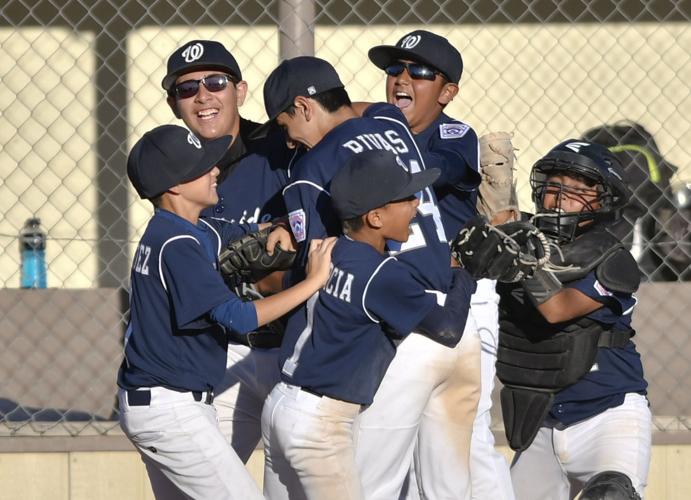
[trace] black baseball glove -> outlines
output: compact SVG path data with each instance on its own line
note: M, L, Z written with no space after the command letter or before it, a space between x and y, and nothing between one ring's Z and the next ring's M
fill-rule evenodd
M219 256L219 261L221 272L226 282L234 284L243 283L253 283L274 271L290 269L295 259L297 252L284 250L277 244L272 255L268 254L266 248L267 240L272 228L270 227L259 231L251 233L229 243Z
M460 264L476 279L487 278L507 282L516 282L533 275L537 269L549 261L550 252L549 243L545 235L529 222L511 222L495 226L490 225L484 217L478 216L470 221L461 229L451 245L452 254Z

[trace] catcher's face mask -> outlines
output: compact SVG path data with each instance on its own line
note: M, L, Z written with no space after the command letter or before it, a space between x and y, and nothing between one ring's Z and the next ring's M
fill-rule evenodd
M628 201L630 195L622 179L620 165L611 160L612 156L604 147L595 144L571 140L560 144L534 165L530 179L537 215L536 226L562 243L570 241L587 229L591 222L611 216Z

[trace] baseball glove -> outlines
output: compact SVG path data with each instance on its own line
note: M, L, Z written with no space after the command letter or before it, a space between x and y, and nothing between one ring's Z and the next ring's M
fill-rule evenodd
M517 217L519 212L515 181L513 175L515 156L510 134L506 132L497 132L484 135L479 139L480 149L480 171L482 179L479 189L477 204L478 212L491 221L498 212L512 210Z
M242 283L253 283L270 273L279 270L287 270L292 266L297 252L284 250L277 244L272 255L268 254L266 248L268 236L272 228L270 227L259 231L251 233L229 243L219 256L219 262L222 275L227 282L235 284Z
M451 244L452 256L476 279L487 278L505 282L516 282L533 275L535 271L547 263L550 257L550 244L546 236L529 222L511 222L495 226L490 225L483 216L478 216L463 227Z

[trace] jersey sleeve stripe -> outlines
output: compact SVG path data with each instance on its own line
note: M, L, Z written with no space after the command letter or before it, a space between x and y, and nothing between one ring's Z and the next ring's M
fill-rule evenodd
M290 188L299 184L305 184L311 186L320 191L324 193L328 196L331 197L330 193L327 191L321 186L317 184L310 181L303 180L299 180L287 185L283 190L282 193L283 195Z
M371 315L367 309L365 304L367 292L370 284L372 280L377 274L384 265L389 261L394 260L398 260L394 257L389 257L380 263L371 275L368 280L364 288L362 296L362 308L365 313L371 321L375 323L379 323L380 321Z
M161 281L163 287L166 292L168 291L166 282L163 276L162 269L163 253L166 246L174 241L187 238L191 239L201 246L200 242L194 237L190 235L180 235L171 238L165 241L161 247L159 254L158 261L158 267L159 277Z
M202 219L198 219L202 222L209 227L214 234L215 234L217 242L217 253L216 251L217 256L220 256L221 242L221 237L218 231L211 225L206 221Z

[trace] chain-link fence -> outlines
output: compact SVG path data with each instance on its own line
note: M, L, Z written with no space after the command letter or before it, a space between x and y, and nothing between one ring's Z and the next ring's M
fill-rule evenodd
M150 205L138 201L124 173L128 148L146 131L159 124L176 122L160 86L168 55L188 39L209 38L223 42L237 58L251 92L240 114L259 122L265 118L261 94L263 80L281 58L313 52L335 64L353 100L374 101L384 99L384 75L367 60L367 49L381 43L392 43L411 29L426 28L448 37L463 54L465 66L458 97L448 106L448 114L472 125L479 132L510 130L518 150L520 199L524 209L531 210L526 176L533 162L557 142L569 137L591 137L615 146L635 176L636 205L626 215L631 225L630 242L649 282L643 290L647 306L637 321L647 374L658 394L651 392L659 429L688 428L685 415L691 415L691 399L683 396L691 359L683 324L691 298L689 241L691 152L691 5L685 1L614 2L498 0L492 1L401 0L283 0L210 1L134 0L109 1L7 0L0 6L0 206L4 216L0 222L1 348L0 434L103 433L113 429L115 382L127 309L126 293L132 250L151 213ZM21 289L20 233L27 220L36 216L46 234L47 289Z

